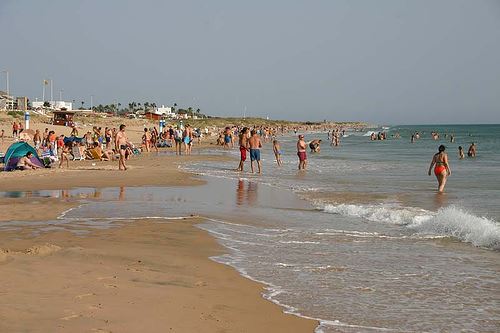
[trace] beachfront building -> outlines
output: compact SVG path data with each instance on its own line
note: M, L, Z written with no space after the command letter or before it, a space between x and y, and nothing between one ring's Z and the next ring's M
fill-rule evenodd
M0 110L6 111L7 110L14 110L15 103L14 98L5 92L4 91L0 91Z
M172 118L175 117L175 113L173 111L172 107L165 107L163 104L162 106L157 108L155 112L163 115L168 118Z
M171 118L176 118L176 113L174 113L171 107L165 107L163 104L162 106L152 110L146 112L145 117L148 119L157 120L167 118L173 119Z
M49 109L60 110L73 110L73 104L72 102L60 101L48 101L48 102L50 106L48 106ZM32 102L32 108L35 109L40 109L44 108L44 101L34 101L36 102Z

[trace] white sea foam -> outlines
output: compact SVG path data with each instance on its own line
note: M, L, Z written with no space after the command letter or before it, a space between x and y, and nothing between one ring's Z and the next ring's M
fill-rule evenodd
M420 233L427 233L453 237L463 241L471 243L476 246L485 247L497 250L500 250L500 223L485 217L479 217L469 213L462 209L451 206L439 210L431 219L427 219L409 227Z
M370 221L383 222L398 225L405 225L417 223L424 220L432 218L432 212L421 209L413 208L400 208L395 206L385 205L365 205L343 204L335 205L329 204L324 207L324 212L349 216L360 217Z
M279 243L284 244L320 244L320 242L314 241L279 241Z
M477 246L498 250L500 249L500 224L493 220L483 217L476 216L460 208L453 206L442 208L436 212L427 211L427 210L409 207L399 207L384 205L365 205L342 204L336 205L328 204L323 209L325 212L330 213L358 217L371 221L406 226L410 229L414 230L418 235L424 235L430 237L452 237Z

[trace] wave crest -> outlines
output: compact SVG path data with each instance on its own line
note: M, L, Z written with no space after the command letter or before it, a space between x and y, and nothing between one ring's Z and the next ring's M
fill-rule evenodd
M485 217L479 217L469 213L460 208L450 206L439 210L431 219L425 220L418 224L409 226L419 233L430 233L445 236L450 236L465 242L471 243L476 246L485 247L497 250L500 250L500 226L498 222L490 220Z
M476 246L489 248L496 250L500 250L500 224L493 220L483 217L476 216L459 207L453 206L442 208L435 212L409 207L398 207L382 205L365 206L361 205L345 204L334 205L328 204L323 209L325 212L347 216L352 216L362 218L369 221L405 226L419 234L449 237L455 238L461 241L470 243Z

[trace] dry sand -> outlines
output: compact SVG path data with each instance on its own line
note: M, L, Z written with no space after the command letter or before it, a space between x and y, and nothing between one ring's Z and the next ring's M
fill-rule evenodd
M208 257L222 253L223 249L205 232L192 225L200 220L183 220L165 223L146 221L133 222L105 230L92 230L84 236L58 231L39 233L35 227L24 227L20 230L0 230L0 332L290 332L313 332L317 322L284 314L281 308L261 298L263 286L242 277L232 268L211 261ZM161 186L181 186L202 184L201 180L177 169L179 164L213 157L205 156L177 157L150 153L134 158L129 162L130 170L118 172L116 162L70 161L70 169L56 169L6 173L0 172L0 191L32 191L46 189L66 189L76 187L110 187L152 185ZM0 198L1 221L22 220L48 220L56 218L61 212L77 204L78 198L30 198L28 192L23 192L23 198Z

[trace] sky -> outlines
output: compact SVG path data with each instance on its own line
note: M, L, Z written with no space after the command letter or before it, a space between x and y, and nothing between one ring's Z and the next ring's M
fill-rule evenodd
M87 108L92 94L94 105L120 102L123 106L132 101L200 108L202 113L217 116L257 116L275 119L304 120L364 121L379 124L421 124L500 123L500 0L405 0L245 1L200 1L56 0L0 0L0 29L3 45L0 50L0 70L9 70L11 94L41 100L43 79L53 79L55 100L61 91L65 100L85 101ZM0 89L5 90L6 73L0 73Z

